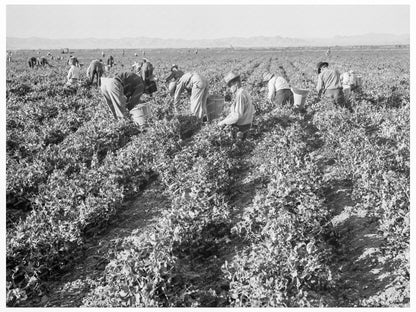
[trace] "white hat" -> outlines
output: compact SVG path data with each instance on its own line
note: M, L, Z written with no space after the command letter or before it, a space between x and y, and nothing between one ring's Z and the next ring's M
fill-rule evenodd
M236 71L233 71L229 72L224 78L224 80L226 83L228 87L230 83L231 82L235 79L240 77L240 73L239 75Z

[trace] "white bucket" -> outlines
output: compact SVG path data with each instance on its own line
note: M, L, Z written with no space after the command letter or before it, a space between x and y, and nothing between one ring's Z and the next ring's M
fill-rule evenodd
M131 110L130 111L131 116L133 121L137 124L141 126L142 126L146 125L147 121L147 118L150 114L150 107L148 103L144 103L138 105Z
M302 108L304 106L306 99L307 96L309 92L310 91L306 89L302 89L293 87L293 88L290 89L292 90L294 97L294 106L296 107L300 107Z

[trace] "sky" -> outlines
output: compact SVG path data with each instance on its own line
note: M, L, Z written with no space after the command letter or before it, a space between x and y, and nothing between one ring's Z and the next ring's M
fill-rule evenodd
M410 34L410 11L408 5L197 5L193 6L189 5L68 5L10 5L6 5L6 37L38 37L55 39L82 38L109 38L142 37L196 39L208 39L232 37L277 36L296 38L326 38L336 36L360 35L370 33Z

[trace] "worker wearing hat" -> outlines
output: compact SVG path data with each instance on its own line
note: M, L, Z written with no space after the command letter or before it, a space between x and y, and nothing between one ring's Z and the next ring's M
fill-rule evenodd
M318 76L317 85L316 89L320 98L323 93L327 97L332 98L335 104L341 106L345 106L345 100L343 94L340 76L340 74L337 70L329 68L329 64L326 62L319 62L317 66L318 72Z
M177 83L179 80L184 74L184 72L183 71L178 69L178 65L174 64L171 67L171 71L170 75L165 79L166 83L170 82L168 88L170 96L173 97L174 95Z
M115 119L122 118L130 119L130 115L128 111L134 108L140 102L140 98L144 91L144 83L141 77L133 72L129 71L116 74L114 78L107 78L105 77L101 78L101 92L104 97L109 108Z
M233 102L230 108L230 112L228 116L217 124L221 126L224 125L232 125L238 128L239 132L246 133L250 129L253 119L254 112L254 108L251 97L246 90L242 88L240 74L235 71L231 71L225 76L224 80L234 96Z
M270 103L273 103L280 107L287 104L293 105L294 101L293 94L291 90L288 82L289 80L283 67L279 66L278 75L271 74L270 72L265 72L263 75L263 82L267 82L268 86L268 94L267 98Z
M206 106L208 94L209 87L206 78L199 74L195 72L189 72L182 75L179 79L175 88L173 103L175 110L176 110L179 103L181 93L186 89L187 91L191 93L190 102L190 109L192 113L196 116L201 119L206 117L207 111Z

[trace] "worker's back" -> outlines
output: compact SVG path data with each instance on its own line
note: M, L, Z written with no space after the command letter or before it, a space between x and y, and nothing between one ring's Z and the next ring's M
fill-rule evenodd
M324 84L324 88L330 90L330 89L334 89L341 88L341 86L340 75L338 71L334 69L329 69L329 68L325 70L319 75L322 75L322 80Z

